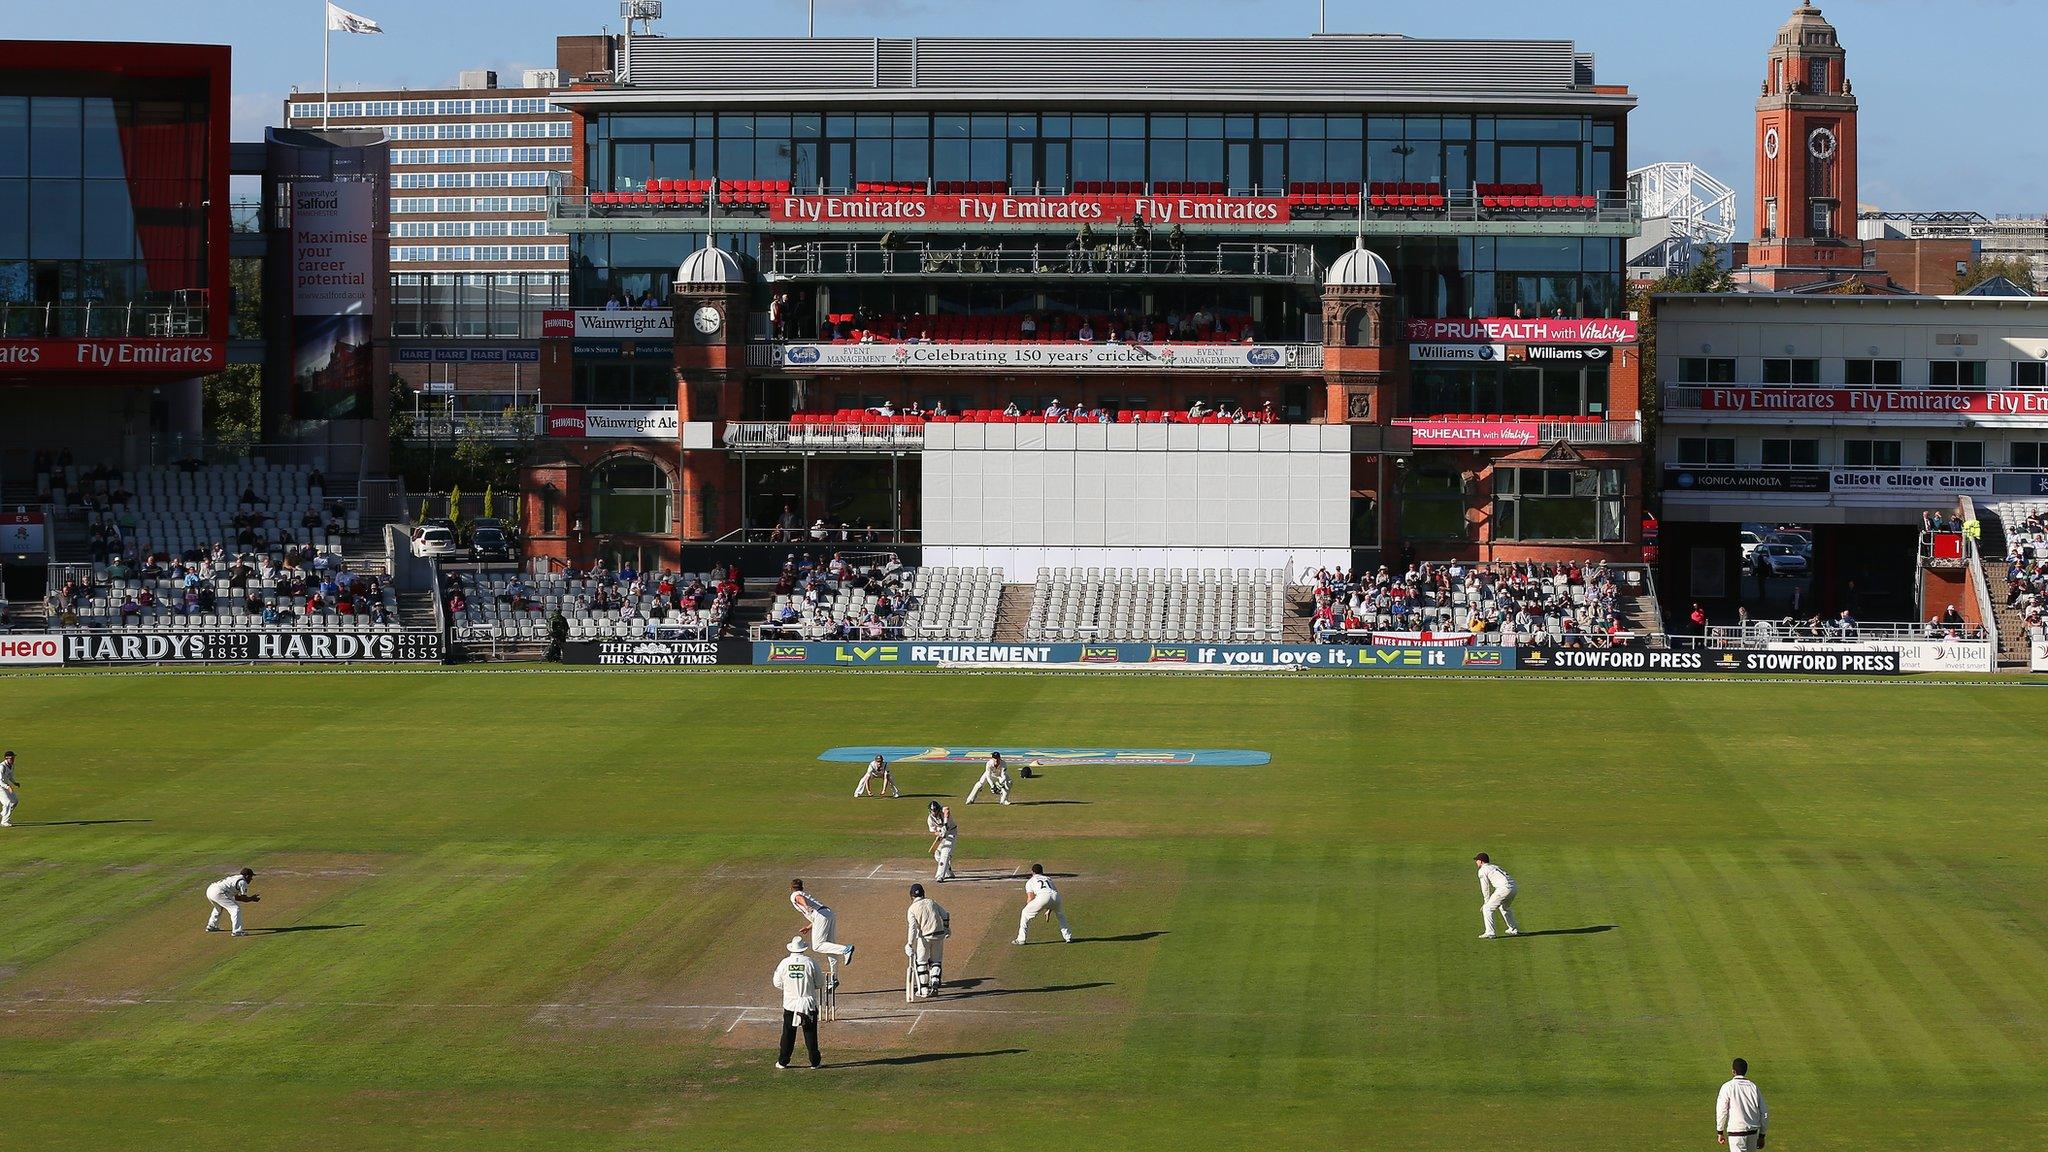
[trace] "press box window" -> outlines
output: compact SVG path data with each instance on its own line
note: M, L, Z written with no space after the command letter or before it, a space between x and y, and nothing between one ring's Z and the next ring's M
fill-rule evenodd
M2018 470L2041 470L2048 469L2048 445L2041 442L2016 442L2010 445L2011 467Z
M1902 382L1902 362L1898 360L1870 359L1853 359L1844 361L1844 384L1853 387L1899 387Z
M1986 383L1986 363L1981 361L1936 360L1930 362L1930 386L1940 388L1983 388Z
M2012 363L2011 384L2016 387L2033 388L2048 387L2048 364L2040 361L2024 361Z
M1702 466L1734 464L1734 440L1729 438L1683 437L1678 440L1678 463L1682 465Z
M1494 475L1494 510L1496 539L1618 542L1623 540L1623 483L1618 469L1533 469L1497 468Z
M1794 358L1776 358L1763 360L1763 380L1766 384L1789 385L1812 385L1819 383L1819 363L1818 359Z
M1813 467L1819 464L1819 443L1817 439L1767 439L1761 441L1761 463L1766 467Z
M1930 468L1979 469L1984 466L1984 445L1982 441L1929 440L1926 445L1926 466Z
M1902 463L1901 442L1896 440L1849 439L1842 442L1842 464L1846 467L1871 467L1898 468Z
M1679 362L1679 384L1733 384L1736 379L1736 362L1735 358L1693 357L1682 357Z

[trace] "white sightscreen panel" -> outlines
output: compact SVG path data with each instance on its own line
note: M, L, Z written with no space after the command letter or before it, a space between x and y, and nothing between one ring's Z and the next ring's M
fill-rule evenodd
M1196 427L1170 426L1163 431L1186 433L1186 447L1163 451L1141 446L1131 450L1043 447L1050 440L1081 442L1061 429L1001 425L988 427L990 447L927 450L924 455L924 540L929 547L1015 549L1034 554L1042 547L1105 547L1123 549L1235 549L1268 553L1278 549L1348 549L1350 456L1326 450L1255 451L1274 440L1236 437L1231 448L1207 451L1194 447ZM1218 428L1217 432L1263 433L1269 430ZM1029 449L1000 446L1023 442L1040 445Z

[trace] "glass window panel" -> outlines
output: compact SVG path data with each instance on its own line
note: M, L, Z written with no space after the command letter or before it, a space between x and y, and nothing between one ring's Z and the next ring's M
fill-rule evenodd
M1496 119L1497 138L1501 140L1579 141L1581 135L1580 122L1577 118L1539 118L1502 116Z
M1575 195L1579 192L1581 171L1580 150L1576 147L1559 146L1542 148L1540 152L1540 182L1546 195Z
M796 137L813 138L820 136L823 120L822 115L814 114L798 114L791 117L791 135Z
M1010 147L1010 157L1009 186L1014 189L1027 189L1032 187L1036 179L1034 164L1035 147L1031 142L1012 140Z
M1324 117L1320 115L1300 114L1289 117L1289 138L1297 140L1321 140L1325 135Z
M1063 143L1046 142L1043 146L1043 170L1040 178L1043 187L1053 189L1065 189L1070 182L1068 166L1069 146Z
M970 164L969 143L965 138L941 138L933 144L933 178L940 181L963 181L969 179Z
M1172 139L1162 140L1156 139L1151 142L1150 178L1155 181L1166 180L1187 180L1187 144L1184 140Z
M83 173L88 177L119 178L125 175L126 169L121 146L119 118L129 111L125 101L118 104L111 99L94 97L84 100ZM165 173L156 175L182 176L182 173Z
M791 177L791 144L785 139L756 139L755 144L754 178L769 180L785 180Z
M80 256L81 234L81 190L79 180L44 179L30 181L30 255L43 258L76 259Z
M1187 134L1192 139L1220 139L1223 135L1223 117L1213 115L1196 115L1187 117Z
M0 262L20 259L28 255L28 181L21 179L0 179ZM0 284L0 299L6 299L5 286Z
M110 259L127 260L135 255L136 233L127 182L119 179L97 179L84 182L84 212L85 230L81 252L87 259Z
M970 118L963 114L940 114L933 117L933 136L938 139L966 139L970 134L969 128Z
M1441 117L1430 115L1417 116L1412 115L1405 118L1405 138L1412 141L1421 140L1440 140L1443 135Z
M1542 151L1536 147L1503 145L1498 148L1497 180L1487 182L1510 183L1540 183L1541 177L1540 157Z
M1240 140L1251 140L1255 134L1255 124L1254 117L1247 115L1231 115L1225 117L1225 135L1227 139Z
M791 118L786 115L762 115L754 118L754 134L761 137L788 137L791 133Z
M754 178L754 142L750 137L728 138L722 136L718 143L718 160L717 177L724 180L747 179Z
M1326 118L1326 136L1331 139L1362 139L1364 134L1364 117L1353 115L1333 115Z
M1401 140L1404 135L1404 119L1397 115L1375 115L1368 118L1368 137L1374 140Z
M999 137L988 139L977 138L970 142L970 179L979 181L1004 179L1007 175L1007 142Z
M827 115L825 135L834 138L847 138L856 135L855 117L849 115ZM700 117L699 133L702 134L701 122L704 118Z
M1324 144L1320 138L1312 140L1296 139L1289 144L1289 158L1288 179L1293 183L1320 182L1325 179Z
M77 176L81 173L82 101L75 97L37 96L30 101L30 161L32 174L39 176Z
M1406 180L1434 183L1442 182L1442 145L1434 141L1416 141L1411 139L1404 145L1408 150L1405 167Z
M893 141L884 139L862 139L856 142L856 161L855 170L856 180L862 182L890 181L893 164Z
M1283 140L1287 138L1288 130L1288 118L1283 115L1259 115L1258 120L1258 137L1263 140Z
M1037 134L1036 123L1037 119L1034 115L1026 114L1013 114L1008 117L1008 128L1009 134L1013 139L1020 138L1034 138Z
M1108 118L1103 115L1089 115L1075 115L1072 119L1072 136L1076 138L1085 138L1092 139L1108 137Z
M1109 179L1121 181L1141 181L1145 179L1145 144L1142 140L1118 139L1110 141L1109 168Z
M754 133L754 117L750 115L721 114L718 118L718 134L721 138L732 137L751 137Z
M928 114L920 113L903 114L899 113L893 117L893 135L899 139L924 139L930 135L930 118Z
M856 117L856 135L860 137L888 137L892 135L892 118L887 114L862 114Z
M1075 181L1100 181L1110 179L1107 141L1091 139L1076 139L1072 146L1072 176Z
M12 96L0 95L0 178L26 175L28 170L29 118L29 99L25 96Z
M1222 182L1227 180L1224 158L1224 142L1214 139L1191 139L1188 144L1187 178L1195 181Z
M1187 135L1187 117L1180 115L1157 114L1151 117L1149 136L1153 139L1184 139Z
M1109 134L1112 138L1131 139L1142 139L1146 134L1146 118L1141 114L1120 114L1109 117Z
M894 141L894 162L892 179L900 181L926 181L929 154L927 141L922 137L915 139L898 139Z
M1041 114L1041 136L1047 138L1069 137L1074 134L1072 128L1072 118L1066 114Z

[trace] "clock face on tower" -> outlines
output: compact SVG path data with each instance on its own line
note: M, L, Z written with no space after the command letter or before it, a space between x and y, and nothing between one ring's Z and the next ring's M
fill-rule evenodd
M1824 160L1832 158L1836 154L1838 143L1836 136L1829 128L1815 128L1809 137L1808 146L1810 154L1815 158Z
M723 318L721 312L713 305L704 305L695 310L692 318L693 324L697 331L706 335L716 334L722 326Z
M1779 130L1774 126L1766 130L1764 138L1764 153L1768 159L1774 160L1779 157L1781 147Z

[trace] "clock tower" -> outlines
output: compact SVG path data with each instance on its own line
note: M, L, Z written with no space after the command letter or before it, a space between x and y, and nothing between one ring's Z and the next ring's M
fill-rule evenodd
M1856 131L1858 107L1846 70L1846 57L1835 30L1814 4L1801 2L1777 33L1769 58L1756 113L1756 241L1750 246L1749 277L1759 285L1776 289L1860 276L1864 275L1862 247L1857 234Z

